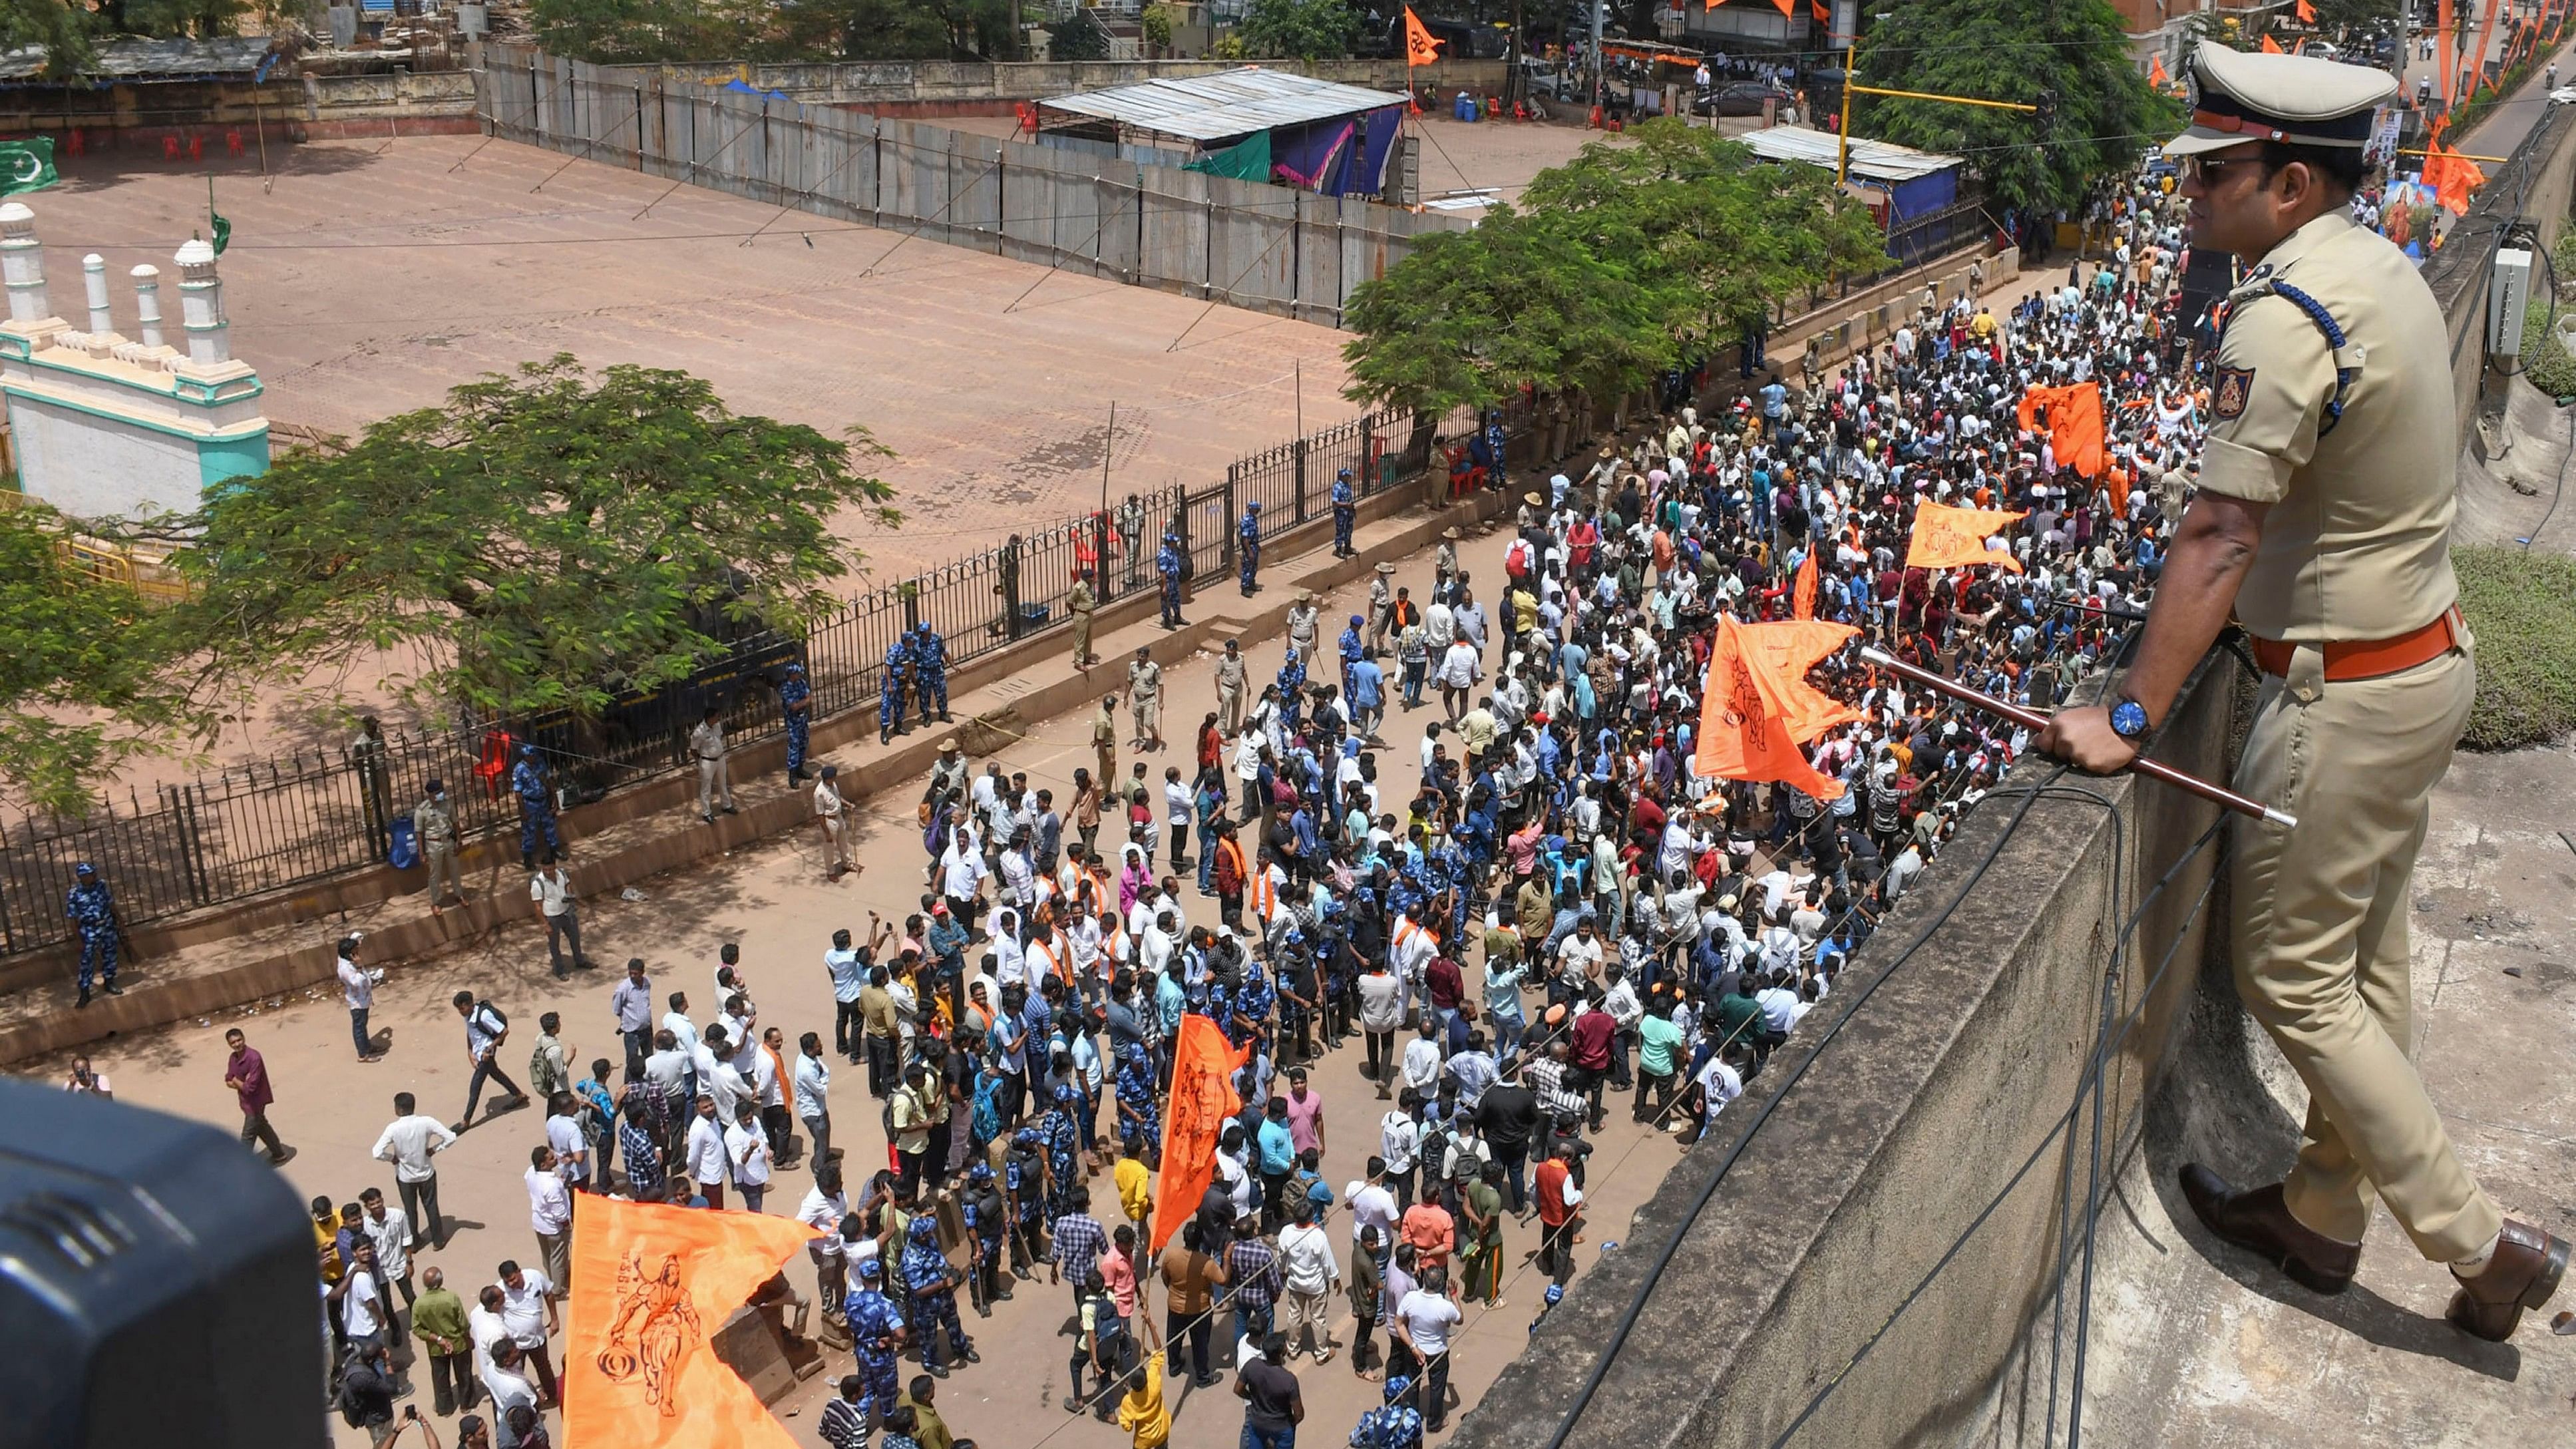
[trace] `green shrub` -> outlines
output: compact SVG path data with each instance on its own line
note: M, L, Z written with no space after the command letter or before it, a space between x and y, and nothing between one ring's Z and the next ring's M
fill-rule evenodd
M2508 749L2552 741L2576 730L2576 560L2502 545L2455 549L2453 561L2460 583L2460 606L2477 643L2478 687L2463 746L2481 750Z

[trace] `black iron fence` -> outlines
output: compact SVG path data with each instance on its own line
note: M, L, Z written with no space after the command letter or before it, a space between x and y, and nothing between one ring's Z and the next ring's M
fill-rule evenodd
M1092 569L1103 605L1159 586L1155 560L1165 530L1177 533L1190 569L1202 587L1235 568L1239 519L1258 501L1264 539L1330 516L1330 488L1344 467L1363 498L1403 485L1440 458L1437 438L1415 439L1412 415L1399 412L1357 418L1238 461L1221 482L1125 495L1105 509L1013 535L1000 546L868 591L801 634L754 633L683 682L615 701L597 717L461 722L452 732L385 736L381 748L351 740L230 768L207 778L105 803L86 817L0 819L0 956L60 945L75 935L63 908L77 862L95 863L131 926L367 868L387 858L395 818L410 813L432 778L444 781L464 840L516 831L520 816L507 779L513 747L535 743L568 805L687 766L686 734L708 707L720 710L733 743L754 744L784 733L776 692L791 661L805 664L815 720L878 706L889 652L917 624L943 635L951 668L982 658L1062 621L1078 567ZM1527 402L1504 408L1506 427L1519 433Z

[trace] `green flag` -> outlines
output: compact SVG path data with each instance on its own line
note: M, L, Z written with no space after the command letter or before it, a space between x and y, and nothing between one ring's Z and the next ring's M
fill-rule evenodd
M53 185L58 179L53 157L53 140L49 137L35 137L23 140L0 142L0 196L39 190Z
M231 228L229 220L215 211L215 190L214 179L210 174L208 178L209 200L209 212L212 247L215 254L220 257L228 245Z

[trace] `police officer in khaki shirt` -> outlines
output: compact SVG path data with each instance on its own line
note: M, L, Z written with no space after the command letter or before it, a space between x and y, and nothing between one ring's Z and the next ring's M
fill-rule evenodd
M2501 1342L2557 1289L2569 1244L2501 1213L2464 1168L2410 1059L2409 877L2426 829L2429 793L2445 771L2474 695L2474 644L2459 618L2449 555L2458 444L2443 318L2428 288L2397 248L2348 219L2373 108L2394 93L2389 74L2316 59L2198 48L2194 125L2166 151L2183 161L2193 244L2234 252L2247 266L2214 361L2210 428L2195 496L2179 527L2136 658L2105 706L2061 712L2039 745L2092 770L2124 767L2233 613L2250 634L2265 675L2234 788L2297 816L2293 830L2239 820L2232 859L2232 948L2240 995L2309 1088L2312 1100L2297 1161L2285 1181L2240 1191L2197 1163L2183 1168L2181 1189L2204 1226L2322 1293L2343 1290L2356 1269L2374 1192L2427 1257L2450 1265L2458 1284L2448 1315L2466 1333Z

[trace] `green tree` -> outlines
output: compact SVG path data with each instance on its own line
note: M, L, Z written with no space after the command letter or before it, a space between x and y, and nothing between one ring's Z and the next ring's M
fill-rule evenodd
M1088 10L1078 10L1066 19L1045 26L1049 39L1049 59L1057 61L1090 61L1107 59L1109 54L1109 37L1101 22Z
M44 73L50 78L65 79L79 73L94 58L94 36L101 27L99 20L85 9L62 0L0 0L0 48L43 46L47 51Z
M1173 45L1174 17L1171 8L1161 2L1145 5L1139 14L1139 22L1142 36L1148 47L1148 58L1157 58L1169 51Z
M172 728L199 718L169 666L176 638L167 617L124 586L94 582L67 568L58 546L69 523L50 509L33 503L0 511L0 636L9 642L0 652L0 784L14 800L71 815L84 813L93 783L125 757L166 747Z
M722 651L726 624L800 629L836 602L828 587L862 562L829 526L843 508L870 507L891 521L890 489L857 467L883 451L860 429L839 440L809 427L731 413L706 382L684 373L621 365L590 374L567 354L454 388L446 405L384 419L340 453L292 453L263 475L210 498L186 561L202 590L175 613L207 645L212 676L252 686L367 656L425 660L398 688L415 701L507 715L562 709L594 715L620 690L649 690L683 677Z
M1666 318L1679 295L1641 279L1637 268L1594 251L1562 218L1498 207L1471 231L1427 234L1400 264L1354 290L1346 316L1355 337L1343 347L1352 375L1344 394L1356 401L1411 409L1422 430L1456 407L1486 407L1527 386L1550 392L1580 387L1610 397L1642 385L1676 360L1676 341Z
M2120 175L2136 162L2145 146L2180 129L2179 107L2153 91L2132 61L2118 14L2104 0L1912 0L1881 19L1859 47L1859 71L1865 85L2036 105L2053 93L2058 114L2047 124L2027 113L1861 95L1854 98L1853 134L1965 157L2003 206L2046 212L2078 206L2097 182Z
M1834 187L1830 174L1816 167L1765 164L1745 145L1670 117L1639 124L1626 144L1590 143L1573 161L1540 173L1522 197L1525 207L1563 215L1596 253L1631 259L1645 282L1686 298L1674 317L1686 342L1730 338L1758 319L1775 300L1884 262L1882 234L1865 206Z
M1307 61L1348 56L1359 35L1360 19L1344 0L1252 0L1236 30L1246 55L1260 59L1291 59Z

